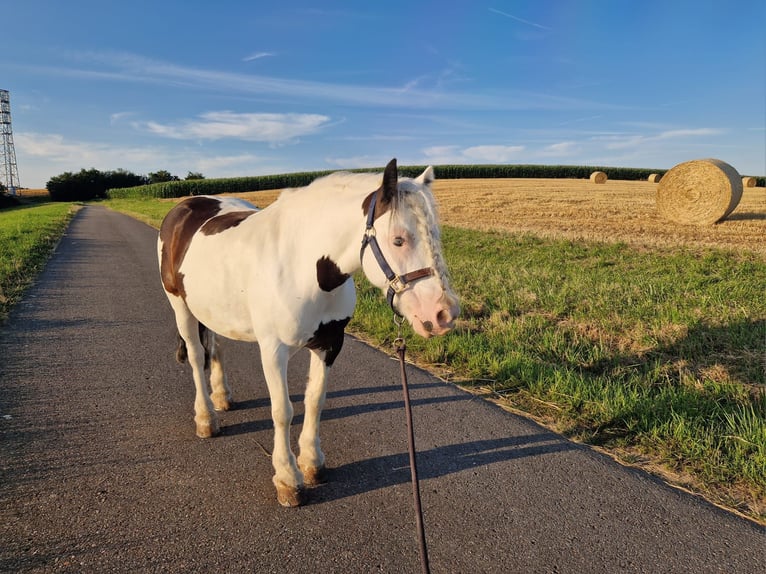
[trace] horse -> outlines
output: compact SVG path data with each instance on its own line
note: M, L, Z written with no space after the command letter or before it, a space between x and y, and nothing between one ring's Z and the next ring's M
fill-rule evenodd
M273 204L261 210L241 199L197 195L181 201L168 212L159 229L157 248L162 286L174 313L178 334L177 361L190 363L195 387L194 416L197 437L208 438L221 432L216 411L227 411L232 405L231 392L223 367L219 337L259 343L263 371L270 397L274 434L272 459L277 500L282 506L302 505L306 487L321 483L325 460L319 437L319 422L325 398L328 373L343 345L345 328L355 309L356 295L352 274L361 268L371 283L382 290L395 313L408 321L414 332L425 338L449 333L459 312L458 298L451 288L442 249L436 206L431 188L435 173L429 165L418 178L399 178L396 159L392 159L382 174L337 172L314 180L306 187L284 190ZM310 350L309 373L304 395L305 411L297 458L291 450L289 435L293 414L286 381L288 360L302 347ZM209 368L210 390L204 377Z

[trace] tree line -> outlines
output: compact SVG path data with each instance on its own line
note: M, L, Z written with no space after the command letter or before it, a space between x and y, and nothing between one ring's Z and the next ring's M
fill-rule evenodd
M46 184L46 188L53 201L85 201L107 197L107 189L123 188L175 181L182 181L179 177L166 170L161 170L144 175L136 174L127 170L121 169L110 171L102 171L93 168L89 169L83 169L76 173L68 172L52 177ZM189 172L184 180L198 180L205 179L201 173Z

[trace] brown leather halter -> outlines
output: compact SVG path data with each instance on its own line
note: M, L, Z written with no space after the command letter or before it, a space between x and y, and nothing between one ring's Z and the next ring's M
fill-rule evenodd
M410 285L416 281L435 275L435 271L432 267L428 267L409 272L402 275L397 275L392 269L386 260L381 250L377 240L374 225L375 204L377 199L377 193L373 193L368 208L367 220L365 233L363 237L360 253L360 262L363 258L365 248L369 245L377 261L379 266L384 273L388 281L387 300L391 308L397 315L401 316L394 303L394 296L400 294L410 287Z

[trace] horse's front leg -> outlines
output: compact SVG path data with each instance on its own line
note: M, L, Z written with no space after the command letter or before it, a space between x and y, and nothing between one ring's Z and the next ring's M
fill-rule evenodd
M304 475L304 484L309 485L315 485L321 483L325 457L320 447L319 428L320 418L326 395L326 384L328 368L324 360L324 352L311 350L311 355L309 375L304 398L305 411L303 426L299 439L300 453L298 459L298 464Z
M289 348L281 344L268 345L261 342L261 360L270 396L272 417L274 429L274 448L272 454L272 462L275 472L273 479L277 492L277 499L281 505L291 507L300 505L302 501L303 476L297 465L295 457L290 448L290 427L293 416L293 408L289 398L286 373L289 356Z

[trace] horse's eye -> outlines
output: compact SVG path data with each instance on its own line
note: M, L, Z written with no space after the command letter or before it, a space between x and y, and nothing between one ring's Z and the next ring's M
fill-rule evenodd
M393 239L393 244L398 247L400 247L404 245L405 241L403 237L399 236L398 236Z

